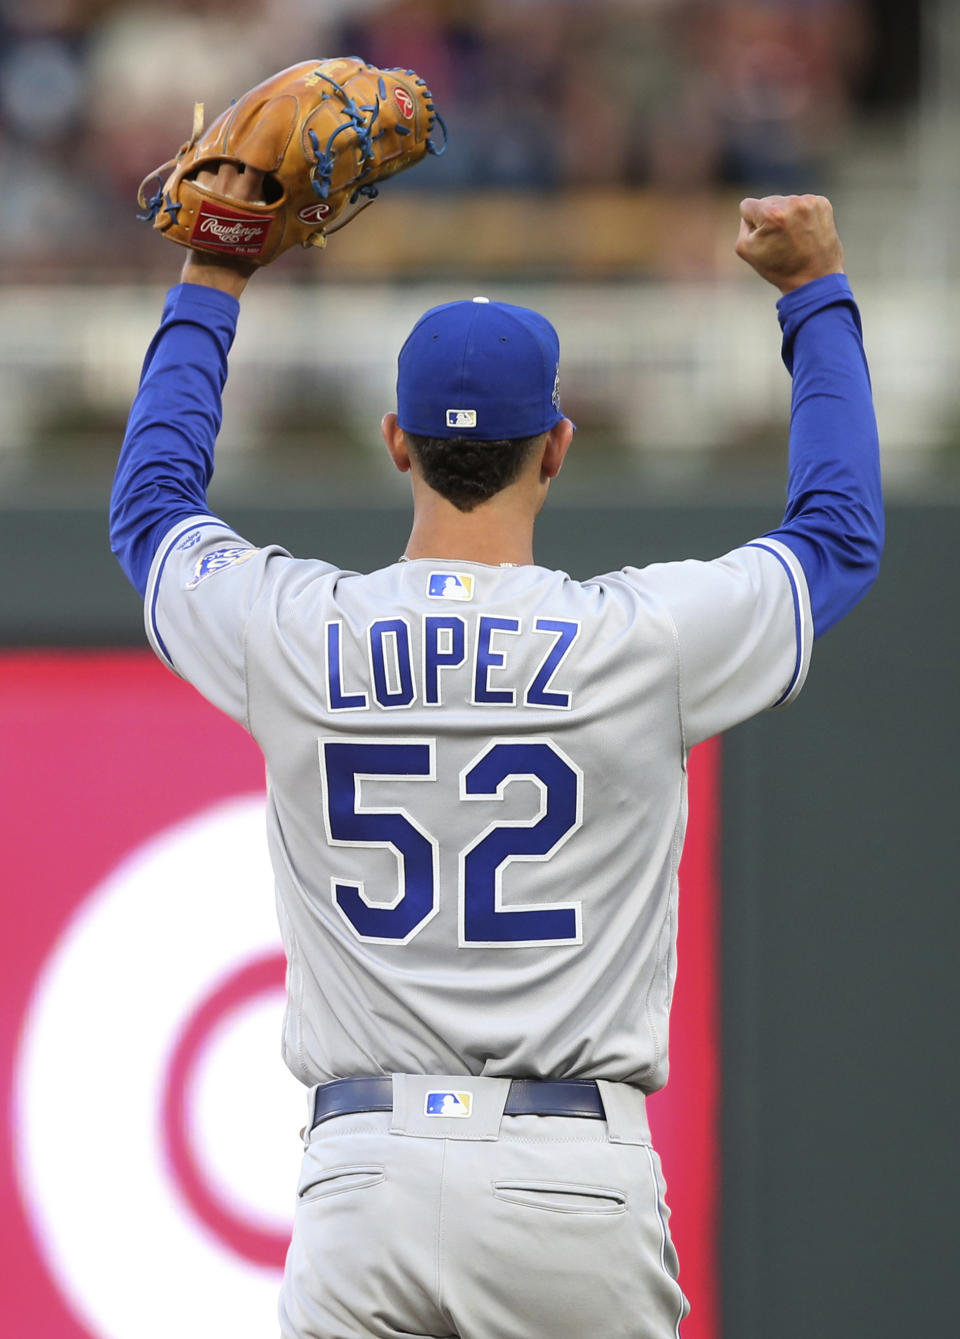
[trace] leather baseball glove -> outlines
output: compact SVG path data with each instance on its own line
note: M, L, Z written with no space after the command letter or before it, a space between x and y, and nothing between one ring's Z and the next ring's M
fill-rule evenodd
M411 71L378 69L354 57L296 64L251 89L203 131L203 104L195 107L193 133L174 158L151 173L140 187L141 217L170 240L193 249L258 265L268 264L293 244L325 246L327 237L350 221L378 195L377 182L416 164L429 153L441 154L446 146L446 132L424 80ZM262 174L262 199L240 201L210 188L219 165L227 163ZM438 124L445 134L439 148L430 135ZM151 183L157 183L155 193L147 197Z

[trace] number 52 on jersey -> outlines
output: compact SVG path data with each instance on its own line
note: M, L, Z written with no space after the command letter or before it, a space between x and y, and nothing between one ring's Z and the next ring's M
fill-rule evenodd
M582 936L580 903L502 906L502 880L505 869L514 861L548 861L582 826L583 773L551 739L531 739L493 741L460 772L458 800L497 803L514 780L533 781L540 794L539 811L530 820L490 821L458 855L459 940L462 947L514 947L580 944ZM458 778L437 776L435 739L345 741L340 738L319 740L325 829L330 847L390 849L397 861L397 885L389 899L381 887L373 898L363 882L331 876L333 901L355 934L366 942L406 944L439 912L440 841L402 808L369 808L361 802L362 781L388 780L441 787L449 800Z

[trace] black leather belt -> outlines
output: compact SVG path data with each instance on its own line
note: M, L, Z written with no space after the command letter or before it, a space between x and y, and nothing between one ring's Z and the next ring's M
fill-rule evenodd
M512 1079L504 1110L504 1115L568 1116L603 1120L605 1115L599 1090L595 1081L582 1079L556 1080ZM339 1078L317 1088L315 1096L313 1127L334 1117L363 1112L390 1112L393 1108L393 1088L391 1076ZM470 1076L464 1076L456 1081L465 1088L469 1088Z

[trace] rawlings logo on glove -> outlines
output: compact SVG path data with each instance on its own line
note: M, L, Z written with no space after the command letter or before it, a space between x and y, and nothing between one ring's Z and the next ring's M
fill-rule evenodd
M216 250L249 257L259 256L266 242L272 221L225 207L213 201L205 201L201 204L188 244L195 249Z
M411 71L378 69L352 57L297 64L256 86L229 108L204 133L202 104L196 106L192 137L172 160L149 174L139 190L142 218L177 244L218 255L233 255L255 265L267 264L294 244L325 246L327 237L351 220L378 195L377 183L446 148L446 132L424 80ZM262 200L238 199L211 188L218 167L226 163L256 174L262 185ZM438 148L431 135L438 124L445 137ZM145 189L153 181L157 188L149 198Z

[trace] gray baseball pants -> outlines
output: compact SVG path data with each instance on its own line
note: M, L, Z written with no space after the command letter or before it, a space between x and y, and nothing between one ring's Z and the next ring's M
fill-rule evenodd
M625 1085L600 1083L606 1120L502 1114L510 1081L485 1077L394 1075L394 1112L337 1116L307 1132L292 1242L288 1254L279 1308L282 1339L635 1339L677 1339L688 1305L677 1282L678 1262L670 1238L659 1159L651 1146L642 1093ZM469 1118L425 1115L428 1091L469 1089L473 1098Z

